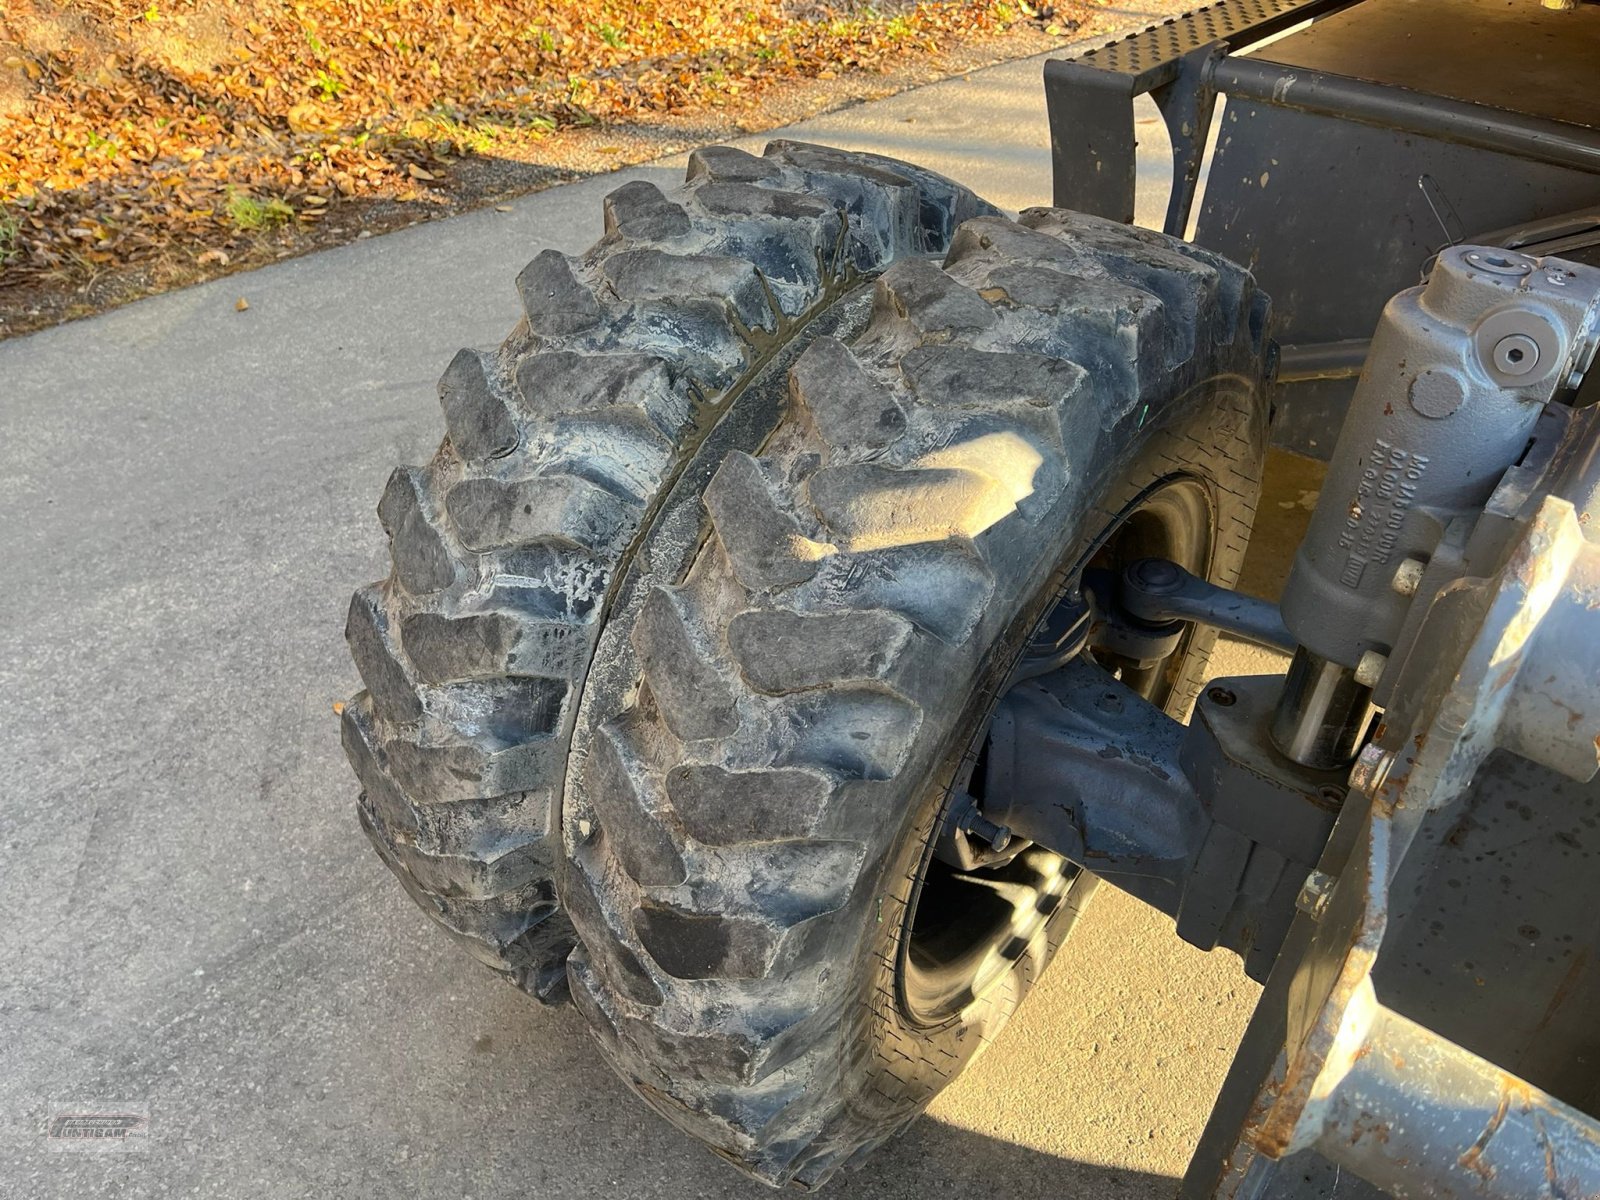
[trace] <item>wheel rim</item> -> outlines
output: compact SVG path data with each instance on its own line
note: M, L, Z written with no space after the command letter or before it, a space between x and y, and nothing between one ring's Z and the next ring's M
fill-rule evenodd
M916 1024L930 1027L954 1020L1003 980L1044 933L1081 872L1074 863L1033 844L997 868L963 872L933 857L931 839L911 892L897 963L899 1001L904 1014ZM1073 603L1076 580L1092 565L1116 570L1142 557L1166 557L1204 578L1213 555L1212 505L1207 487L1197 479L1184 477L1164 481L1145 491L1116 518L1065 574L1072 586L1057 604ZM1166 704L1190 644L1187 633L1173 651L1156 666L1136 669L1104 658L1101 662L1156 705ZM968 788L986 750L993 705L971 746L952 791Z

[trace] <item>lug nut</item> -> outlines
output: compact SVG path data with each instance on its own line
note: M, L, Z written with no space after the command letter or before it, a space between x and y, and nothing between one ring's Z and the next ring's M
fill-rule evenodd
M1013 836L1009 827L991 821L974 808L962 826L963 831L969 836L985 843L996 853L1003 853Z

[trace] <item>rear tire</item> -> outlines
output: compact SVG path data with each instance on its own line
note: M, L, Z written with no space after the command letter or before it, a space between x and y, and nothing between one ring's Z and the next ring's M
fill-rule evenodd
M391 575L355 593L345 633L366 688L343 709L343 743L362 785L358 815L374 846L418 904L480 962L544 1001L563 998L573 933L556 897L555 808L563 787L574 714L620 573L638 534L703 437L758 379L777 373L820 333L841 297L900 257L943 251L960 220L995 210L949 180L890 159L775 141L763 158L719 147L692 154L685 183L668 194L643 181L623 185L605 200L605 236L581 259L546 250L517 277L526 316L496 352L460 351L438 384L448 435L430 464L395 471L377 509L391 546Z
M789 371L789 410L754 456L719 448L715 462L692 462L657 526L647 529L601 638L575 735L564 803L562 893L582 943L567 963L573 994L611 1063L658 1111L761 1180L814 1186L907 1123L992 1039L1050 959L1092 884L1043 850L1029 850L1005 884L1023 916L999 952L1011 961L968 989L938 985L934 1002L907 995L906 947L941 811L992 710L998 690L1041 621L1109 532L1182 492L1205 526L1191 569L1224 585L1236 579L1252 520L1265 439L1261 381L1265 304L1242 269L1171 238L1057 210L1030 210L1017 222L986 216L964 224L943 261L903 260L879 279L871 307L812 344ZM1202 679L1211 638L1199 633L1168 666L1159 691L1171 712L1185 712Z

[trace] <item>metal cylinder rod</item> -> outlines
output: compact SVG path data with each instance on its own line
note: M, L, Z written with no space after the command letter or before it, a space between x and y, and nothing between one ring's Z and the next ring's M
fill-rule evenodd
M1281 347L1275 381L1279 384L1358 377L1370 350L1371 339L1362 338L1320 343L1285 345Z
M1352 762L1358 752L1373 711L1371 688L1355 682L1355 671L1320 656L1301 645L1291 662L1271 728L1272 740L1288 758L1309 767L1329 770Z
M1263 59L1229 57L1218 60L1212 78L1213 87L1229 97L1241 97L1281 107L1325 115L1591 172L1600 170L1600 134L1582 127L1299 67L1289 67Z
M1396 1195L1480 1198L1484 1200L1559 1200L1594 1195L1593 1184L1600 1176L1600 1147L1590 1117L1396 1012L1379 1006L1360 1046L1341 1047L1351 1068L1319 1103L1323 1125L1315 1146L1324 1156Z

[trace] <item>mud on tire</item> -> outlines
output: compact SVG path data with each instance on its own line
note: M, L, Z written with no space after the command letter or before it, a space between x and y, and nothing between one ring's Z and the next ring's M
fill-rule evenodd
M793 362L784 418L753 454L719 447L714 460L693 463L668 504L670 519L646 533L602 636L575 735L563 811L563 894L583 945L568 960L572 991L612 1064L664 1115L767 1183L817 1184L912 1119L998 1030L1042 968L1082 901L1079 888L1058 896L1004 978L946 1021L913 1020L899 992L899 958L929 839L954 776L1018 653L1105 530L1158 489L1182 481L1204 497L1208 536L1200 573L1231 583L1240 567L1258 489L1264 422L1259 386L1265 304L1242 269L1164 236L1049 209L967 220L943 260L908 258L881 275L871 302ZM1198 635L1165 689L1173 710L1185 708L1201 678L1210 640Z
M545 250L516 279L526 315L496 352L460 351L438 384L448 435L430 464L395 471L377 508L392 549L390 577L356 592L349 610L346 635L365 687L343 710L343 741L361 783L360 820L375 847L419 905L477 959L543 1000L565 995L565 960L575 940L555 890L554 804L561 792L574 713L620 562L706 428L773 362L807 343L817 316L858 283L903 256L943 251L960 220L994 210L948 180L891 160L779 141L762 158L720 147L693 154L684 185L666 194L647 182L628 183L607 196L603 239L581 258Z

